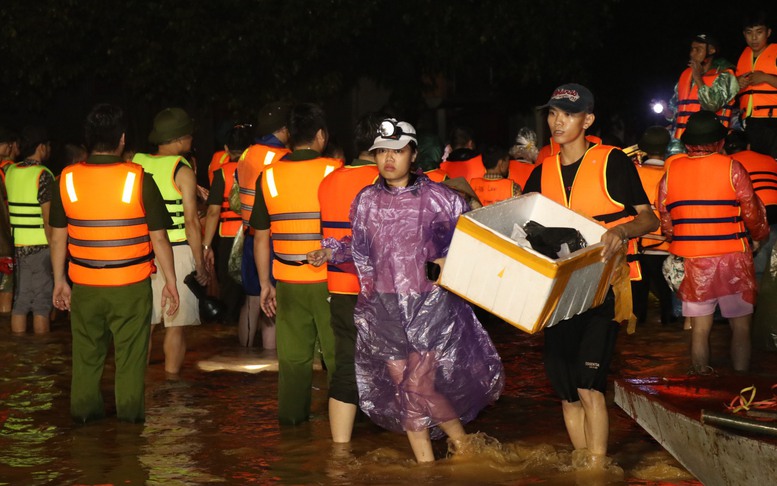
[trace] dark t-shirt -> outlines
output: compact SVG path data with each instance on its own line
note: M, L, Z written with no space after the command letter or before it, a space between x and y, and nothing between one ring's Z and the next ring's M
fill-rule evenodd
M636 214L632 207L639 205L649 205L650 202L644 190L635 165L627 155L620 150L612 150L608 157L606 177L607 188L612 198L625 206L630 215ZM539 164L531 173L525 185L524 193L535 192L541 192L542 167L546 164ZM567 166L562 165L561 170L565 188L568 197L582 158L574 163Z
M173 223L165 205L164 200L151 174L144 172L142 192L143 205L146 212L146 220L149 231L161 230L171 228ZM55 182L51 185L52 193L49 222L52 227L61 228L67 227L67 219L62 202L59 183ZM105 164L122 162L122 158L106 155L91 155L86 162L90 164Z
M208 206L213 205L221 206L224 198L225 181L223 174L223 169L219 169L213 173L213 179L211 183L209 195L206 202Z

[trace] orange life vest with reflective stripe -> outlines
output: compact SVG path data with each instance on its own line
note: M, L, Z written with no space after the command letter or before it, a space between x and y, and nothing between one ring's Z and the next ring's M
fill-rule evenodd
M495 180L482 178L479 177L471 179L470 184L483 206L487 206L500 201L513 197L513 181L509 179L499 179Z
M216 171L223 165L229 161L229 155L225 150L221 150L214 153L208 167L208 173L209 183L212 184L213 180L213 176Z
M672 219L673 236L669 251L676 255L689 258L714 256L731 253L748 251L747 232L741 216L741 210L731 178L731 167L733 162L730 156L719 154L713 154L702 157L685 157L674 161L667 171L667 191L664 203Z
M440 169L446 173L449 178L463 177L469 182L476 177L482 177L486 171L480 154L470 159L461 161L445 161L440 164Z
M447 179L448 175L442 170L438 168L439 169L432 169L423 173L428 176L432 181L440 183Z
M142 201L143 169L140 165L129 162L110 164L89 164L82 162L65 167L59 179L59 188L68 226L69 276L74 283L95 286L120 286L139 282L149 277L154 271L152 247Z
M273 147L260 144L254 144L244 151L239 160L237 168L238 174L238 180L240 188L241 216L245 227L250 228L249 223L255 200L256 181L264 169L290 152L290 150L286 148Z
M271 238L274 252L273 275L276 280L288 283L314 283L327 281L326 266L316 267L306 263L307 252L321 248L321 219L318 192L319 186L324 177L343 165L340 160L320 157L315 159L300 161L290 161L280 160L273 163L265 169L261 178L261 188L270 219Z
M350 213L351 205L357 194L365 187L374 183L379 174L375 164L356 166L345 166L334 171L323 179L319 188L318 195L321 210L321 226L324 239L331 237L339 240L352 234L350 222ZM354 267L352 263L339 265L327 264L327 275L328 289L332 293L357 295L360 290L359 281Z
M660 218L658 210L656 208L656 204L658 193L658 187L661 180L665 173L665 166L655 166L638 164L636 167L643 187L651 203L651 207L658 218ZM666 241L655 240L647 238L639 238L639 246L641 250L668 252L669 245ZM660 227L651 233L655 235L662 235Z
M559 203L589 218L593 219L606 228L611 228L619 224L629 222L634 218L629 215L624 205L612 199L607 189L606 172L609 155L612 150L619 150L615 147L606 145L592 145L586 152L581 161L568 198L561 173L561 162L558 156L546 158L543 162L541 181L542 194ZM637 249L637 238L632 238L627 245L627 259L629 264L631 280L641 280L641 269L636 259Z
M681 75L678 82L677 87L678 92L677 111L674 122L675 127L674 134L674 138L679 139L684 131L689 117L694 113L700 111L701 107L698 96L698 87L693 81L691 68L687 68ZM734 100L732 100L719 109L716 113L718 119L725 127L729 127L735 104ZM711 86L717 77L723 72L728 72L734 74L731 69L724 69L723 71L713 68L708 71L702 76L702 80L706 86Z
M777 110L777 89L766 83L761 83L749 86L745 90L739 93L739 104L743 117L752 117L757 118L774 117ZM777 77L777 44L769 44L760 54L757 59L753 60L753 53L750 47L745 48L738 61L736 73L739 76L757 70Z
M777 205L777 161L773 157L750 150L743 150L730 156L740 162L749 173L754 190L765 206Z
M232 237L236 236L238 231L242 226L242 220L241 215L231 210L229 204L229 194L235 182L235 174L238 164L237 162L225 162L220 168L224 181L224 190L219 218L219 236Z
M536 166L530 163L517 160L509 160L509 169L508 178L520 186L522 190L523 190L528 179L531 173Z

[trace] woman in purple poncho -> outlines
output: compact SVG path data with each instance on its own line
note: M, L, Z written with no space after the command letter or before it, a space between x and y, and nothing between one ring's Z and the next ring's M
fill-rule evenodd
M411 169L417 153L417 141L414 128L409 123L388 119L383 121L372 147L381 177L377 182L361 191L350 208L353 237L351 249L362 288L353 314L358 333L355 361L360 407L375 423L389 430L406 431L417 462L434 461L431 439L447 434L454 443L465 435L462 424L472 420L479 411L499 397L504 384L502 363L488 335L476 318L470 304L426 279L425 262L445 258L459 215L468 209L465 201L454 191Z

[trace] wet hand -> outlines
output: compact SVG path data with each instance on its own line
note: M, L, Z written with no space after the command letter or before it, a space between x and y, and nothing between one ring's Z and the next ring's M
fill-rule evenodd
M332 250L328 248L322 248L320 249L314 250L307 253L306 258L309 263L314 266L318 267L331 260L332 254Z
M71 289L67 283L61 283L54 286L52 298L52 302L55 308L65 311L69 311L71 306Z
M176 313L179 307L179 297L178 293L177 288L174 282L172 283L167 283L162 290L161 299L161 303L163 310L167 305L166 315L171 316Z
M269 317L272 317L276 315L276 308L277 304L276 299L276 292L275 287L271 284L267 285L262 285L260 295L260 305L265 314Z
M625 229L617 226L607 230L602 236L600 241L604 244L601 255L604 262L608 261L616 255L625 255L625 251L628 244L629 239Z

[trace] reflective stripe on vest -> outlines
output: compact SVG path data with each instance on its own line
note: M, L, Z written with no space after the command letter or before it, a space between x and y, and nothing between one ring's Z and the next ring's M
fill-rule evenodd
M675 160L667 171L667 191L664 203L672 219L673 231L673 238L670 244L670 252L676 255L689 258L698 257L717 256L722 254L747 251L749 246L746 240L747 233L741 215L741 210L731 179L732 158L719 154L713 154L705 157L686 157ZM704 178L698 177L703 172Z
M133 158L133 162L140 164L146 172L152 174L155 182L160 190L169 214L173 221L173 226L167 230L168 238L171 243L182 242L186 240L184 211L180 190L174 181L176 168L180 162L190 168L189 162L181 156L163 156L137 153Z
M731 157L740 162L749 173L754 190L758 196L766 206L777 205L777 160L770 156L749 150L734 153Z
M70 257L68 272L72 281L79 284L98 286L119 286L138 282L148 278L154 270L152 248L142 202L143 168L136 164L127 162L112 164L89 164L82 162L65 168L59 181L60 191L68 225L68 250Z
M678 84L678 94L677 111L674 122L674 138L679 139L684 131L689 117L694 113L700 111L701 107L698 96L698 87L693 81L691 68L687 68L681 75ZM729 127L735 104L735 97L716 112L718 119L725 127ZM715 69L711 69L702 76L705 85L711 86L721 72L730 72L734 74L729 68L722 71Z
M357 166L346 166L334 171L321 182L318 193L321 211L321 225L323 238L334 238L338 240L351 236L350 213L351 205L356 196L363 188L372 184L377 180L379 173L375 164ZM327 268L327 282L330 293L357 295L360 290L358 277L352 264L344 264L340 266L329 264Z
M546 158L543 162L541 181L542 194L572 210L597 221L606 228L611 228L619 224L631 221L633 217L628 214L624 205L612 199L607 189L606 178L606 173L610 151L618 148L605 145L592 145L585 153L575 176L569 196L567 196L562 176L560 159L558 155ZM641 269L634 256L638 251L638 243L636 238L631 238L627 246L627 257L630 269L630 278L634 280L641 280Z
M773 118L777 112L777 89L766 83L761 83L754 85L750 85L738 94L739 104L743 117L766 118ZM757 70L777 77L777 44L769 44L754 61L751 47L745 48L738 61L736 75L740 76Z
M513 181L509 179L501 179L493 180L478 177L471 180L470 184L483 206L487 206L492 204L509 198L513 196Z
M255 199L255 192L257 179L267 166L278 160L290 152L287 148L272 147L260 144L255 144L251 146L242 154L237 166L238 180L240 188L241 216L244 226L249 227L249 223Z
M13 164L8 167L6 174L6 185L9 219L13 232L14 246L49 245L45 233L41 206L38 200L39 185L40 177L44 171L51 174L50 170L41 164L22 166Z
M320 248L321 233L320 208L318 197L319 185L326 175L343 164L339 161L325 157L300 161L276 161L265 170L261 182L264 200L270 217L271 240L276 258L273 263L273 275L277 280L289 283L307 283L324 282L328 279L325 266L317 268L305 263L307 252Z
M236 236L238 231L242 226L242 219L240 215L230 209L229 204L229 195L235 182L235 174L237 167L237 162L227 162L222 165L220 169L224 180L224 190L219 218L219 235L230 238Z

